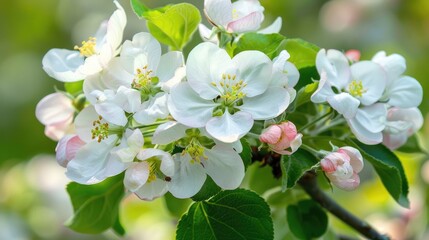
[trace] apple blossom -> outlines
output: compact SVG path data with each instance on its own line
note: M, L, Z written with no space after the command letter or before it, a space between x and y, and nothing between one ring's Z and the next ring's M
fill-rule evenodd
M170 154L158 149L143 149L136 155L138 162L133 162L127 169L125 173L124 184L127 189L135 194L140 198L144 200L152 200L163 195L168 191L170 182L175 170L174 162Z
M255 31L259 29L260 25L264 19L263 13L264 9L260 4L258 0L239 0L233 3L229 0L204 0L204 10L207 17L212 24L217 27L224 29L229 32L240 33L251 31Z
M143 135L139 129L133 130L124 128L113 124L107 121L97 114L93 106L89 106L81 111L75 120L76 132L80 139L86 143L76 153L74 158L68 162L66 175L74 181L84 184L93 184L101 181L108 177L116 175L124 171L140 150L144 143Z
M354 62L358 62L360 60L361 54L359 50L352 49L347 51L346 50L345 55L349 61L353 63Z
M386 127L383 132L383 144L389 148L389 149L394 150L405 144L408 138L415 133L422 127L424 119L419 109L415 108L401 109L402 108L393 107L388 110L387 115L386 123Z
M174 154L173 157L175 164L175 173L169 185L169 190L176 198L186 198L191 197L197 193L203 185L206 179L206 175L209 175L217 185L224 189L236 189L240 184L244 177L244 165L239 153L233 148L237 145L223 143L211 138L203 129L193 129L176 122L167 122L158 127L153 136L152 142L155 144L166 144L174 142L185 150L180 153Z
M270 86L273 70L273 63L264 53L256 51L245 51L238 54L233 59L222 49L211 43L207 42L198 45L189 53L186 69L188 82L183 82L172 88L168 102L168 107L172 116L179 122L190 127L199 128L204 127L210 135L221 141L229 143L235 142L247 133L252 127L254 120L264 120L273 118L281 114L288 107L290 100L290 94L286 89L275 86ZM266 103L270 103L270 108L266 107Z
M360 179L358 174L363 168L363 159L361 153L356 149L352 147L341 147L335 152L330 153L321 160L321 166L322 170L326 173L326 175L334 185L342 189L350 191L356 189L360 183Z
M37 104L36 109L36 117L41 123L45 125L45 135L53 140L57 141L61 139L65 134L69 132L73 129L72 124L74 115L76 111L71 98L62 93L58 92L57 93L53 93L46 96Z
M386 52L380 50L372 59L373 62L380 64L385 71L387 75L387 82L386 89L383 96L382 100L391 106L402 108L408 108L417 107L422 101L423 95L423 91L422 87L419 82L415 79L411 77L402 75L406 69L406 65L405 60L402 56L398 54L393 54L386 57Z
M117 55L119 47L122 41L123 31L126 24L126 17L125 12L121 5L116 0L114 2L118 9L111 15L108 21L102 23L94 37L89 37L87 41L83 41L81 47L75 45L75 50L57 49L51 49L44 57L42 61L43 65L43 68L48 75L60 81L67 82L72 82L82 80L88 76L99 72L106 68L111 59Z
M311 100L315 103L320 103L327 102L336 110L346 118L350 119L355 117L357 110L360 105L369 106L377 102L381 98L386 86L386 74L380 66L370 61L361 61L349 66L349 63L345 55L337 50L330 49L330 50L321 49L318 53L316 59L316 67L321 77L318 88L315 93L311 96Z
M301 146L302 142L301 137L302 139L302 134L298 134L295 125L291 122L282 122L284 123L272 125L263 131L259 138L261 142L267 143L271 150L277 153L284 155L290 155L294 153Z
M56 159L59 165L63 167L67 167L68 162L75 158L76 154L76 153L85 143L76 135L68 134L70 135L66 135L62 138L60 140L57 145L55 150L56 152Z
M184 64L182 52L169 52L161 56L161 45L148 33L142 33L135 34L132 41L125 41L122 48L121 55L118 59L113 61L113 68L96 77L89 77L84 84L84 92L88 99L95 107L99 114L113 123L123 126L127 121L127 113L132 114L134 119L141 124L151 124L157 120L168 116L167 99L166 92L169 92L170 88L179 82L184 78Z

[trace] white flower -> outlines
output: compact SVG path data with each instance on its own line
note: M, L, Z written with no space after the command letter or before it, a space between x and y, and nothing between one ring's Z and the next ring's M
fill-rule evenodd
M37 104L36 109L36 117L41 123L45 125L45 135L53 140L57 141L61 139L66 133L71 132L73 128L72 123L75 111L76 111L74 107L71 99L62 93L53 93L46 96Z
M293 102L296 96L296 91L294 88L298 82L300 75L298 70L295 65L288 61L290 57L290 55L286 50L282 50L278 57L274 58L273 63L273 74L271 82L269 87L283 87L289 92L290 96L290 102Z
M217 35L217 29L218 28L214 27L210 30L209 28L202 24L199 24L199 29L200 37L205 41L211 42L217 45L219 44L219 41ZM265 28L258 30L257 33L264 34L268 34L279 33L281 29L282 25L282 18L278 17L272 24Z
M174 162L170 154L158 149L145 149L140 151L136 157L140 161L132 163L127 169L125 173L124 184L127 189L135 194L140 198L144 200L152 200L165 194L169 189L170 182L175 170Z
M422 114L418 108L412 108L404 109L393 107L388 110L387 115L386 123L386 127L383 132L383 144L389 148L389 149L394 150L405 144L408 138L415 133L422 127L424 120Z
M383 139L382 131L383 131L386 125L386 118L387 110L385 104L377 103L370 106L364 107L359 108L356 112L355 117L350 119L346 119L350 128L358 140L363 143L371 145L381 143Z
M94 37L90 37L87 41L83 41L81 47L76 46L75 50L57 49L52 49L43 57L43 68L48 75L60 81L66 82L70 82L82 80L87 76L97 73L106 68L111 59L118 53L118 49L122 41L123 31L126 24L126 16L124 10L117 1L113 1L118 8L107 21L102 23Z
M407 76L402 76L405 71L406 67L405 59L400 55L394 54L387 56L385 52L381 51L376 54L372 59L373 62L380 64L385 71L387 75L387 84L385 92L382 99L384 101L391 106L402 108L408 108L417 107L422 101L423 95L423 91L422 87L419 82L415 79L411 77Z
M192 50L188 58L186 70L188 82L181 83L173 88L168 99L168 107L172 116L179 122L190 127L198 128L204 127L210 135L219 140L228 143L235 142L247 133L253 125L254 120L264 120L276 117L287 109L290 101L290 95L286 89L275 86L270 86L273 70L273 64L269 58L261 52L255 51L245 51L237 54L232 60L225 50L219 48L211 43L207 42L199 45Z
M322 170L326 173L326 175L334 185L342 189L350 191L356 189L360 183L360 179L358 174L363 168L363 158L360 152L356 149L352 147L341 147L335 152L330 153L321 160L321 166Z
M206 175L209 175L217 185L224 189L235 189L240 185L244 177L244 165L242 160L238 153L234 150L235 144L227 144L210 139L203 129L191 129L176 122L169 122L159 126L153 136L152 142L156 144L167 144L173 142L180 143L184 149L183 152L172 155L175 162L175 172L169 185L169 190L176 198L189 198L196 194L202 187L206 179Z
M260 4L258 0L241 0L231 3L231 0L204 0L204 9L205 13L209 20L213 25L224 29L229 32L240 33L251 31L255 31L260 28L260 24L265 19L263 14L264 8Z
M344 54L336 50L329 50L321 49L317 55L316 60L316 67L321 77L318 88L315 93L311 96L311 100L315 103L320 103L327 102L336 110L346 118L350 119L354 118L360 105L369 106L379 101L386 87L386 74L380 66L370 61L361 61L349 66L349 62Z
M112 69L105 72L96 77L89 77L84 84L84 92L88 99L95 107L98 113L111 122L122 126L127 122L126 113L133 114L133 118L141 124L151 124L157 120L168 116L167 99L166 92L169 92L170 88L180 82L185 77L184 62L182 52L169 52L161 56L161 45L148 33L142 33L135 34L132 41L126 41L123 45L120 58L113 60L111 64Z
M80 139L86 143L76 153L74 158L68 162L66 175L74 181L84 184L93 184L101 181L108 177L116 175L124 171L140 150L144 143L143 136L139 128L133 131L129 129L125 130L121 127L108 122L97 114L93 106L89 106L81 111L75 120L76 132Z

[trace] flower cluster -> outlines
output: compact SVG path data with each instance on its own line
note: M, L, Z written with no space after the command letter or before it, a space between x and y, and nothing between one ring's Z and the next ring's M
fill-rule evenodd
M246 50L233 54L218 45L220 39L212 41L217 35L200 25L201 34L206 41L192 48L186 60L181 51L169 51L163 54L160 43L150 33L142 32L135 34L132 39L123 41L123 32L127 22L124 9L115 1L117 8L109 19L101 24L97 32L72 50L52 49L43 57L43 68L48 75L62 82L82 84L81 91L73 93L58 91L43 98L36 107L36 117L46 126L45 135L58 142L56 153L58 163L67 169L66 174L71 180L83 184L94 184L124 172L124 187L142 199L151 200L169 192L177 198L189 198L198 193L209 176L222 189L234 189L240 186L245 174L245 167L240 154L243 150L241 139L247 137L255 149L263 149L271 154L292 155L303 145L306 132L301 133L288 117L295 111L296 86L300 77L299 71L291 61L289 51L281 50L272 60L262 51ZM403 74L405 70L405 60L397 54L388 56L382 51L370 61L359 61L360 53L355 51L344 54L336 50L322 50L317 55L315 64L321 77L317 89L311 97L313 103L327 103L344 117L357 139L366 144L376 144L382 142L391 149L396 149L422 126L422 116L417 107L422 100L422 88L416 80ZM205 0L205 12L216 33L228 34L236 40L245 32L258 30L264 18L263 8L257 0L240 0L233 3L228 0ZM334 185L347 190L356 188L360 181L357 173L363 168L363 160L358 150L351 147L343 147L328 154L321 160L320 166ZM278 32L282 22L277 20L269 28L258 31L260 34ZM313 155L320 156L316 149L306 146Z
M317 55L316 60L316 66L321 78L316 92L310 98L315 103L327 103L334 109L343 115L355 136L362 142L368 144L377 144L382 142L388 147L393 150L404 144L409 136L413 134L422 126L423 118L417 107L422 101L423 93L422 88L418 81L411 77L403 75L406 68L405 59L397 53L387 56L385 52L379 52L369 61L359 61L359 55L355 51L344 54L337 50L329 50L321 49Z

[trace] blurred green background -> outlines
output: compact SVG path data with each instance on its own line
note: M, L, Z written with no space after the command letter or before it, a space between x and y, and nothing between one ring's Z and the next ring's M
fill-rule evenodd
M0 180L0 239L59 239L115 239L113 232L97 236L79 235L68 230L62 224L71 214L71 205L65 192L66 180L62 168L56 165L54 155L55 143L43 135L43 127L34 117L36 103L46 95L53 92L55 86L61 87L60 83L48 77L41 68L42 57L51 48L71 48L93 34L101 21L109 17L115 8L111 0L16 0L2 2L0 9ZM265 9L265 25L269 25L278 15L284 19L281 33L289 37L299 37L324 48L334 48L343 50L356 49L362 51L362 59L369 59L379 50L402 54L407 60L407 74L419 80L425 91L429 93L429 66L429 0L420 0L260 0ZM429 178L429 165L426 158L416 154L401 154L411 186L412 210L405 210L395 205L376 177L370 176L357 191L350 193L335 191L333 196L353 212L373 223L381 230L393 234L399 239L429 239L426 226L429 215L427 207L427 194ZM122 219L130 234L127 239L172 239L174 235L175 219L162 207L163 199L147 203L131 197L124 201ZM132 13L128 1L119 0L128 13L128 23L124 37L129 40L135 33L145 30L145 24ZM151 7L180 2L176 0L141 0ZM429 127L427 123L420 133L423 143L428 149ZM425 94L420 110L426 116L429 109L429 95ZM331 217L336 229L349 235L349 229ZM191 44L186 47L185 52L201 40L196 32ZM204 1L188 1L201 9ZM280 234L277 239L288 238Z

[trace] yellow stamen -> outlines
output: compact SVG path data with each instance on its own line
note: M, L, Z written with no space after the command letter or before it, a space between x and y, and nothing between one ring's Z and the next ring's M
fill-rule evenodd
M90 37L89 36L88 41L82 41L82 46L80 47L76 45L74 48L75 50L79 50L81 55L87 57L89 57L95 54L96 52L95 48L96 44L96 38L94 37Z
M361 96L368 91L365 89L364 88L361 80L353 80L348 86L348 90L351 95L355 97L363 97Z

